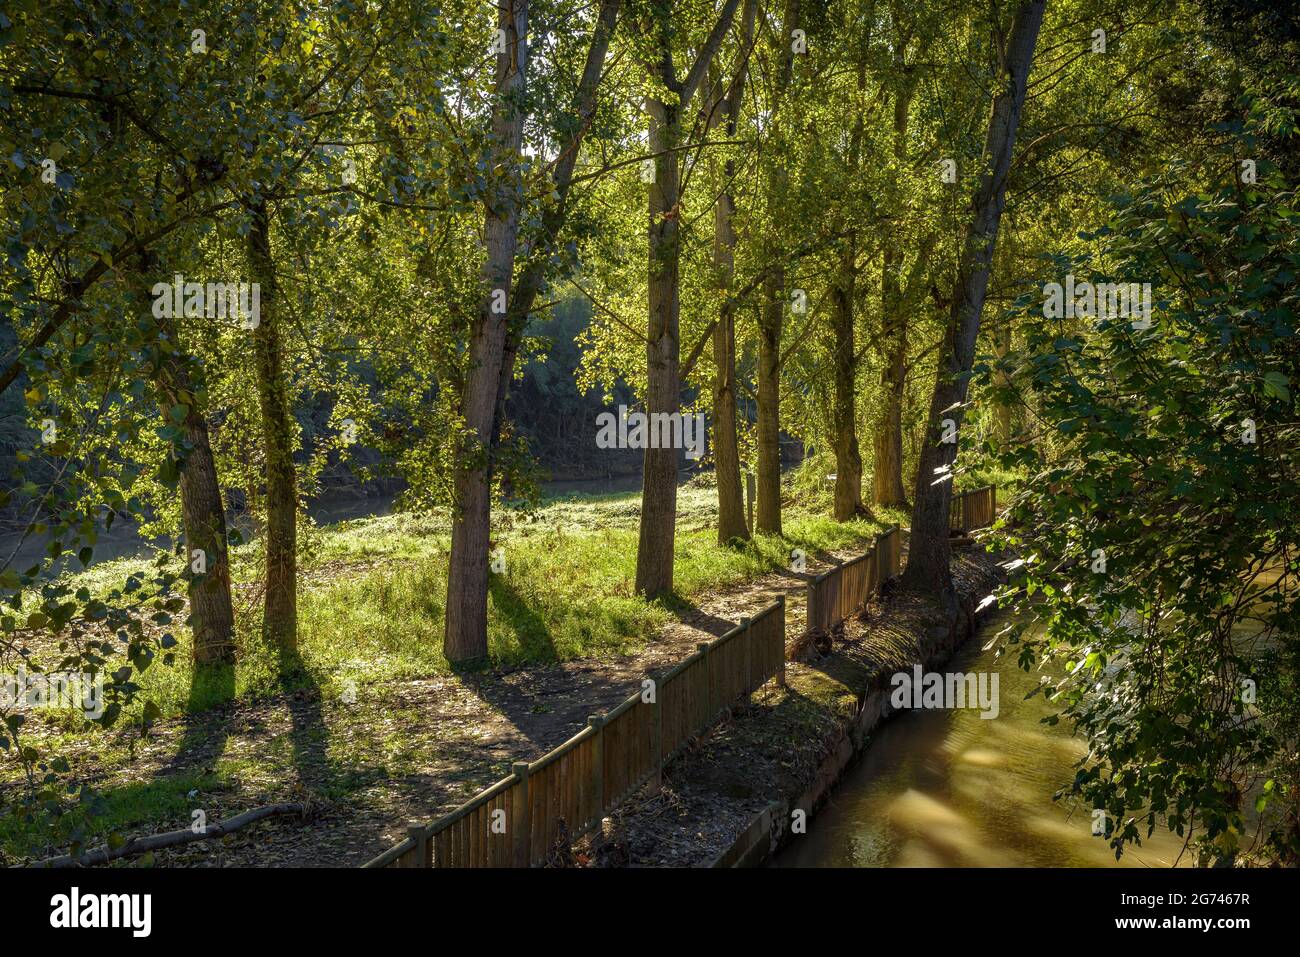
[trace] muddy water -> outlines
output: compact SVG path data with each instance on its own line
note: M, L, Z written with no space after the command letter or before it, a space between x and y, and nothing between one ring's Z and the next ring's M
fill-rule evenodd
M1024 700L1038 682L1036 675L980 649L1007 620L994 621L962 648L944 671L999 673L1000 710L996 718L982 719L977 710L921 710L901 712L879 726L862 758L833 791L829 803L809 820L807 834L796 837L771 863L776 867L1171 866L1180 853L1181 839L1161 829L1117 863L1104 838L1093 837L1090 809L1052 800L1052 793L1073 778L1073 764L1087 749L1069 734L1064 723L1052 728L1039 720L1051 711L1040 695Z

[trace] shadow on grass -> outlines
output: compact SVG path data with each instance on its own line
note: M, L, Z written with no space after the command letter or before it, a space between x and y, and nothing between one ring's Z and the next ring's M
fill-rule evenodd
M160 773L167 774L195 764L214 762L224 750L234 717L233 702L235 695L235 666L229 662L196 667L192 675L184 716L184 731L172 757Z
M13 855L30 858L31 863L70 852L69 843L76 838L87 848L100 844L112 832L130 835L143 828L155 828L163 821L169 827L180 827L190 824L192 811L202 806L189 796L194 790L209 794L226 789L226 784L205 770L188 770L183 772L96 791L87 797L87 803L59 820L52 829L48 822L28 819L18 815L0 817L0 843Z
M279 676L290 718L290 741L293 763L299 784L305 788L328 787L333 777L327 755L328 731L323 715L321 687L296 648L280 648L279 653Z
M548 624L519 594L504 576L495 575L490 578L489 591L493 606L498 616L506 621L514 632L525 659L532 662L550 662L558 660L559 656Z
M492 671L490 659L482 658L455 664L451 667L465 688L509 722L510 729L493 740L494 746L503 746L514 759L537 757L579 731L589 715L604 713L638 690L645 673L632 666L619 666L620 658L571 660L560 667L554 666L560 656L546 622L504 578L494 576L489 587L495 613L512 627L529 664L524 668ZM482 753L486 742L472 729L451 732L439 743L450 751L470 744Z
M212 768L221 757L237 723L244 735L256 736L264 731L262 709L240 709L236 696L236 666L228 664L207 666L194 672L187 701L183 733L172 757L159 773L160 777L195 768ZM325 784L329 778L326 750L327 733L322 711L320 686L296 649L281 649L274 653L279 696L289 712L292 760L299 783Z

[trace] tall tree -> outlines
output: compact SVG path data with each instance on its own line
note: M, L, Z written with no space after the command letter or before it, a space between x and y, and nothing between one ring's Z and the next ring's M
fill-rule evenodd
M723 544L736 539L745 540L750 537L742 496L737 427L736 360L736 304L729 294L734 280L736 236L734 224L736 161L729 156L723 166L724 187L715 206L714 260L722 295L717 322L711 335L715 370L712 393L713 445L719 511L718 540ZM735 139L744 91L758 5L757 0L746 0L742 12L738 65L729 87L723 93L717 121L724 126L727 139Z
M648 206L648 302L646 411L650 415L675 415L680 409L679 277L681 210L680 148L685 141L683 121L691 101L702 84L728 30L740 0L726 0L685 78L679 79L674 62L674 34L678 28L670 3L654 10L649 17L653 57L647 65L658 88L645 96L649 122L648 146L654 160L654 181L650 184ZM635 587L638 592L652 596L672 591L676 516L678 449L652 447L649 442L644 454L642 498Z
M855 309L857 297L858 241L857 231L851 228L846 230L840 242L830 284L830 308L833 372L832 446L836 463L836 477L833 496L833 516L840 521L848 521L866 510L862 500L862 464L857 433L858 388L857 383L859 360L855 332ZM855 117L844 164L853 176L857 174L861 161L865 131L865 110L859 109ZM857 54L855 91L860 102L863 98L867 84L867 51L869 47L874 9L874 3L868 11L864 40Z
M265 199L259 197L249 203L251 222L247 238L247 253L251 280L260 286L260 311L252 331L255 372L262 428L266 471L265 590L262 631L264 639L274 647L291 653L297 646L297 476L293 457L296 425L290 403L285 364L285 346L279 286L271 242L271 214Z
M508 324L508 305L517 248L523 189L519 167L525 117L524 102L527 86L529 0L505 0L498 9L498 33L495 102L493 109L493 182L487 195L484 232L487 254L482 273L483 295L471 332L468 373L459 405L466 435L457 449L454 481L457 518L453 525L443 652L450 661L465 661L487 654L487 596L491 490L488 463L501 383Z
M457 650L452 650L450 638L445 645L449 661L476 658L487 654L487 575L467 574L472 563L486 571L491 515L492 450L498 445L504 423L506 405L521 340L538 296L544 287L567 215L569 198L579 153L597 107L597 96L621 7L621 0L602 0L588 46L584 67L566 113L558 119L559 151L550 173L551 201L544 207L535 234L529 236L523 250L524 263L508 297L505 326L488 438L481 457L460 461L465 473L457 479L471 486L471 494L462 499L454 517L451 568L461 568L456 587L449 576L449 605L474 606L468 613L457 613ZM470 474L477 469L482 475L480 480ZM477 555L470 555L471 548L482 549ZM519 245L518 226L514 241Z
M768 253L771 265L764 287L764 300L759 314L757 384L757 408L756 529L769 534L781 534L780 392L781 348L785 311L787 307L785 251L778 240L769 246ZM795 48L794 31L800 28L800 0L786 0L780 32L776 37L778 66L773 101L768 107L771 115L777 115L793 78ZM770 217L779 217L788 178L778 147L767 173L767 203Z
M997 92L993 102L970 221L966 227L948 322L930 404L927 435L920 456L907 564L903 578L906 588L938 594L947 602L952 599L948 526L952 494L951 471L957 448L956 441L946 441L961 425L975 349L1007 187L1007 179L1046 0L1029 0L1018 5L1008 34L1003 35L995 10L993 23L998 35ZM943 427L950 418L951 428Z
M890 227L891 238L884 245L881 275L881 314L883 358L880 381L882 395L879 415L873 430L873 501L878 506L899 507L906 505L906 494L903 482L902 413L906 376L908 345L908 316L905 310L900 275L905 249L900 239L901 229L895 224ZM907 158L908 121L919 78L915 69L906 62L906 41L895 44L894 55L895 80L893 126L893 153L896 165L901 171Z

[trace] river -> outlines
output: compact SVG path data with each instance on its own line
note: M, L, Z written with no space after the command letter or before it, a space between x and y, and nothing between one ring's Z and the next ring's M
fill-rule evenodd
M1003 617L990 623L960 649L944 671L998 673L1000 709L996 718L982 719L976 709L902 711L879 726L862 757L832 793L828 804L808 821L808 833L798 836L770 862L777 867L1094 867L1105 866L1170 867L1183 847L1180 837L1159 829L1143 846L1126 851L1118 863L1104 838L1093 836L1090 809L1052 800L1052 794L1074 777L1073 763L1087 750L1063 722L1054 727L1040 723L1052 708L1040 695L1024 698L1038 683L1037 675L1017 668L1013 657L1000 659L982 648L1007 622Z

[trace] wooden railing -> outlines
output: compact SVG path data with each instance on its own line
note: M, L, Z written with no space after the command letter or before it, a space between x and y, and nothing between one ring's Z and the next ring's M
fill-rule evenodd
M894 526L876 538L871 547L861 556L831 569L809 582L807 590L807 629L811 632L824 632L856 612L877 592L882 582L898 574L901 554L901 541L898 527Z
M698 644L696 652L665 673L646 679L641 690L604 715L589 718L587 727L535 762L516 762L510 774L432 824L408 828L408 838L364 865L368 867L525 867L543 863L556 841L570 842L598 826L605 813L650 780L659 778L666 763L697 733L711 725L725 708L773 678L785 682L785 597L780 595L775 603L714 641Z
M996 486L989 485L954 495L951 502L949 526L951 532L964 535L975 529L986 527L992 524L996 516Z

